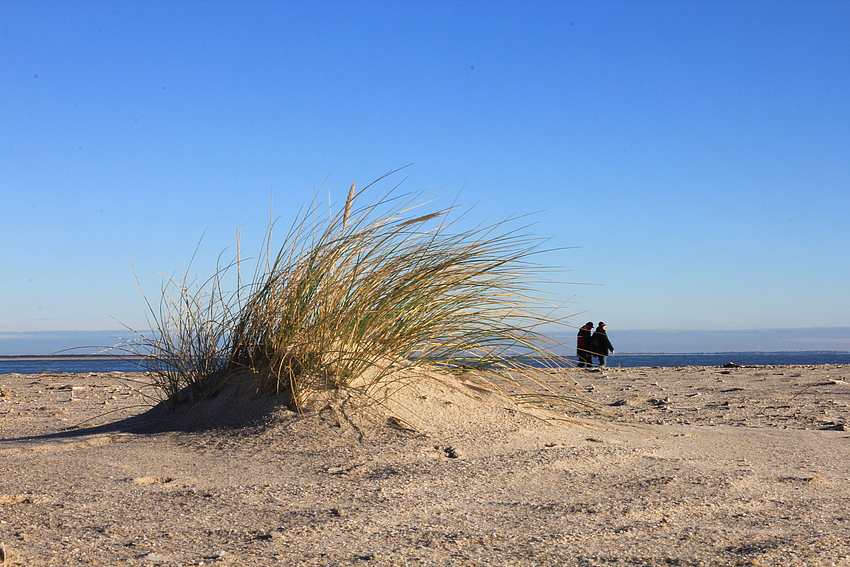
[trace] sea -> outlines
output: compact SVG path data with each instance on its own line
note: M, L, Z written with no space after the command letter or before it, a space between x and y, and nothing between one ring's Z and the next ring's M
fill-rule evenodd
M64 356L0 356L0 374L51 374L74 373L145 372L144 362L142 358L122 358L110 356L86 355L75 356L68 355Z
M800 351L798 352L728 352L706 353L650 353L618 354L607 357L606 364L610 367L657 367L720 366L729 363L745 366L850 364L850 352L832 351ZM0 356L0 374L44 374L77 373L141 372L146 371L143 359L93 355L82 356ZM578 361L575 357L563 357L562 362L566 366Z

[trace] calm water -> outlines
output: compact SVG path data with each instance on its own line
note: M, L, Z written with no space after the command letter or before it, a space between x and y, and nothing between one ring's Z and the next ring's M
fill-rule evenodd
M111 358L83 357L63 358L34 358L0 357L0 374L18 373L23 374L64 373L82 373L131 372L138 372L146 370L140 364L141 360L123 360Z
M850 364L850 352L822 351L803 351L799 352L731 352L709 353L669 354L618 354L607 358L606 365L615 367L619 366L626 367L646 366L651 367L717 366L731 362L741 365L806 365L829 364Z
M805 365L828 364L850 364L850 352L818 351L806 351L802 352L740 352L673 354L619 354L607 358L608 366L636 367L640 366L655 367L709 366L718 366L731 362L742 365ZM138 360L123 360L111 358L86 357L62 358L22 358L0 357L0 374L18 373L25 374L58 373L77 373L134 372L145 371Z

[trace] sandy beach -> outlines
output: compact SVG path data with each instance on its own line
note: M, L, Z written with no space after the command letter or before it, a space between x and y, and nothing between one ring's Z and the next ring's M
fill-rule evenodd
M223 397L176 420L151 409L143 374L0 375L0 539L5 555L0 564L28 566L125 565L347 565L782 566L850 566L850 365L817 366L630 368L565 373L599 408L566 416L586 426L521 408L505 398L476 389L430 381L400 392L396 400L365 413L350 400L335 400L304 415L246 398ZM220 422L222 406L233 422Z

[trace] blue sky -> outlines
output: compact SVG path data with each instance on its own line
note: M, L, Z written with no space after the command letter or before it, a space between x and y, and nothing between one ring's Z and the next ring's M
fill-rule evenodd
M362 186L390 170L412 164L394 178L410 191L440 191L441 198L474 204L473 217L494 220L535 211L533 231L561 249L541 259L567 270L557 277L572 283L550 287L578 315L575 322L606 320L613 336L617 329L724 330L850 326L850 2L441 2L437 1L259 2L55 2L6 0L0 4L0 333L146 328L145 306L132 269L155 302L163 275L179 274L204 236L192 270L205 277L241 226L243 249L258 251L269 215L270 192L283 226L322 186L339 203L354 179Z

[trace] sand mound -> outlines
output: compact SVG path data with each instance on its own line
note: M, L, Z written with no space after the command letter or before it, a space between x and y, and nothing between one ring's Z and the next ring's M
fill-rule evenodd
M375 384L365 384L350 389L322 391L297 411L288 406L286 396L258 395L251 393L243 378L232 379L217 396L194 402L185 401L174 406L169 402L163 402L149 412L149 418L162 430L196 431L247 428L255 431L291 426L294 421L313 421L315 426L344 431L353 430L362 436L367 431L385 428L418 433L433 433L480 428L490 430L498 423L498 429L512 430L532 423L550 420L552 416L531 406L518 404L509 396L469 376L463 377L444 372L406 369L389 376Z

